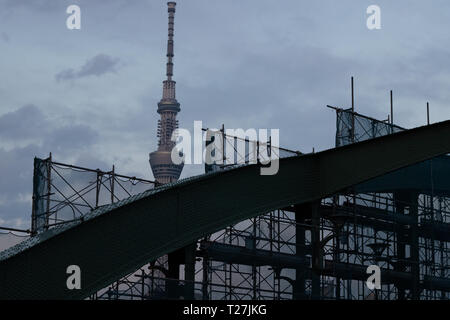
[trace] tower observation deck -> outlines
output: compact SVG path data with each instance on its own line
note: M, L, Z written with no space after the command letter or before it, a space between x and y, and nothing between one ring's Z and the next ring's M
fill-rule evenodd
M158 129L157 133L158 139L158 149L150 154L149 158L151 168L156 181L161 184L164 184L177 181L183 168L183 163L178 165L173 163L171 159L171 152L176 143L171 140L173 131L178 128L178 120L176 120L177 113L180 111L180 105L176 99L175 89L176 83L172 78L173 74L174 40L173 42L174 30L174 21L176 2L168 2L168 33L167 56L166 73L167 79L163 81L163 93L162 98L158 104L157 112L162 116L158 123Z

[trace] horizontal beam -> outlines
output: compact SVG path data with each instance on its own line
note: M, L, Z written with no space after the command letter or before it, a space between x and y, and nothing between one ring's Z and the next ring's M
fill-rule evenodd
M281 268L304 268L310 266L310 258L306 256L298 256L290 254L261 249L252 249L240 246L207 241L202 241L200 244L200 250L196 252L198 256L205 257L212 260L224 262L230 264L236 264L256 266L269 266Z

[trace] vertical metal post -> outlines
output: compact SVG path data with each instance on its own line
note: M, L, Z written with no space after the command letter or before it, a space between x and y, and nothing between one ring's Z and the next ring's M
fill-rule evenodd
M296 256L301 257L303 260L305 257L305 229L304 225L305 221L305 217L307 213L307 206L301 205L295 205L295 221L296 225L295 229L296 249ZM306 269L303 267L299 267L294 271L296 271L295 284L293 287L293 299L295 300L302 299L306 298L305 293L305 288L306 284L305 273Z
M35 156L34 161L33 181L33 186L32 205L32 220L31 231L31 235L35 235L37 227L37 222L36 211L37 211L36 207L36 203L37 197L35 193L36 193L35 181L37 173L36 172L36 165L37 159Z
M168 254L168 273L166 277L166 291L168 299L179 299L179 294L178 289L179 285L180 263L180 254L183 249L180 249L176 251Z
M340 234L340 227L336 226L336 224L335 223L333 227L334 229L334 234L335 232L337 238L333 239L333 244L334 242L335 246L333 254L334 261L335 267L340 261L340 238L339 240ZM340 300L341 294L341 279L337 273L335 276L336 280L336 284L335 291L336 300Z
M142 268L141 272L142 270L141 277L141 299L144 300L145 298L145 287L144 282L145 276L145 272Z
M115 174L115 168L114 164L112 168L111 183L111 203L114 203L114 190Z
M391 89L390 94L390 123L392 124L394 123L393 108L393 92Z
M252 280L253 294L252 299L255 300L257 299L257 277L256 273L257 273L256 267L254 264L252 267ZM257 218L254 218L253 221L253 230L252 237L253 235L252 242L252 249L255 250L256 250L256 243L257 231L257 227L256 223Z
M47 190L46 217L46 224L45 228L48 229L49 223L50 209L50 205L51 185L51 179L52 159L52 152L51 154L50 152L49 157L47 160Z
M226 140L224 124L222 124L222 130L221 128L222 136L222 149L223 159L223 163L221 164L225 165L226 163L225 146Z
M151 285L149 289L149 295L150 297L154 295L155 287L155 270L152 266L151 271ZM153 263L155 264L158 262L156 261Z
M408 198L410 206L410 215L413 219L413 223L410 227L410 237L411 245L410 243L412 265L411 266L411 271L413 278L411 290L412 298L414 300L419 300L420 294L420 282L419 249L418 224L419 220L418 215L418 194L415 192L411 192L408 194Z
M427 102L427 125L430 125L430 119L429 106L429 102Z
M351 80L351 89L352 107L352 136L351 134L352 143L356 142L355 141L355 113L354 115L355 110L354 105L354 79L352 75Z
M184 262L185 266L184 270L185 274L184 278L185 282L184 289L184 299L189 300L194 300L195 284L195 260L196 242L190 245L189 245L184 248Z
M352 112L354 112L354 79L352 75L351 80L351 97L352 105L351 103L352 108Z
M340 121L339 121L341 116L340 111L336 109L336 129L337 127L335 138L335 147L339 147L340 145L339 135L340 129L339 125Z
M256 162L259 163L259 151L260 153L259 148L259 140L256 140L257 149L256 154Z
M395 266L395 270L399 272L404 272L406 267L405 261L406 255L406 237L405 232L403 228L399 228L397 234L396 248L397 258L397 263ZM393 192L394 204L394 214L405 214L404 210L405 206L404 202L404 198L400 192ZM401 285L396 283L395 286L397 287L398 293L397 300L405 300L405 288Z
M232 267L233 269L231 262L229 265L229 271L228 276L229 274L229 279L228 286L229 286L228 299L231 300L232 298L233 289L232 272ZM234 227L230 226L229 231L229 244L232 245L233 228Z
M312 224L311 229L312 256L312 299L316 299L316 300L321 298L320 293L320 277L322 270L322 256L321 252L322 250L320 238L320 217L319 206L320 202L310 203L311 220Z
M397 236L398 237L397 246L398 262L396 269L401 272L405 272L406 246L406 242L408 242L410 249L410 259L412 279L410 286L411 296L412 300L418 300L420 293L420 287L419 289L420 279L418 232L418 192L406 191L402 192L394 192L394 198L396 209L396 214L405 214L405 210L408 206L409 216L411 217L412 221L409 227L409 232L407 233L402 229ZM403 287L397 285L399 294L398 299L401 300L405 298L404 289Z
M227 300L231 300L232 298L232 263L229 263L224 266L224 289L225 299ZM230 226L226 228L226 232L224 236L224 242L225 244L227 239L226 236L228 236L228 245L232 245L233 226Z
M34 160L33 179L32 212L32 222L31 235L35 235L38 231L38 217L43 214L44 216L44 228L46 221L46 212L44 211L43 204L41 205L43 197L44 196L39 188L41 180L41 166L47 164L43 161L35 156Z
M208 300L208 281L209 267L209 263L208 258L209 257L205 256L203 258L203 270L202 291L202 299L204 300ZM207 240L206 237L205 240Z
M239 163L239 156L237 152L238 151L235 151L233 157L232 162L235 163ZM234 146L235 150L238 150L237 143L238 145L237 137L233 137L233 148ZM245 150L244 152L244 160L243 158L244 163L246 163ZM245 149L245 140L244 142L244 151Z
M276 225L275 230L277 230L276 235L277 252L280 252L281 248L280 244L281 238L280 218L280 211L278 208L276 218ZM277 280L277 299L280 300L281 298L281 281L280 277L277 277L276 282Z
M102 177L99 169L97 169L96 186L96 203L95 208L98 208L99 202L99 196L101 184L101 181L98 179L102 179Z

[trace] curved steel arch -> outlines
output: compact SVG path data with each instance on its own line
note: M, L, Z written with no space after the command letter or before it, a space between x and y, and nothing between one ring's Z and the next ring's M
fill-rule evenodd
M261 176L258 165L246 166L218 173L199 176L143 193L115 204L99 208L91 213L84 222L72 224L63 228L50 230L0 255L0 299L77 299L86 297L116 280L134 271L149 261L187 245L204 236L238 222L285 206L317 200L391 171L450 152L450 120L440 123L313 154L281 159L279 173L273 176ZM66 267L74 264L80 266L82 275L81 290L68 290L66 286Z

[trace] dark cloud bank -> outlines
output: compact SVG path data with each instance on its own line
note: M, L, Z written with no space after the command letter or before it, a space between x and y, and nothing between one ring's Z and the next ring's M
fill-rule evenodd
M76 155L78 164L85 162L82 157L89 157L89 149L98 141L98 134L95 130L84 124L52 120L37 106L30 104L8 113L0 115L0 140L3 145L11 145L11 148L0 147L0 191L0 218L4 222L0 225L7 225L12 227L29 228L29 220L31 213L31 201L33 166L33 160L35 156L43 158L47 157L49 151L54 152L59 160L63 161ZM97 159L96 163L101 167L107 167ZM90 158L88 162L92 162Z
M55 79L59 82L69 80L73 80L85 77L92 76L96 76L98 77L110 73L115 73L119 65L119 59L110 56L105 54L99 54L89 59L77 70L70 68L64 70L55 75Z

